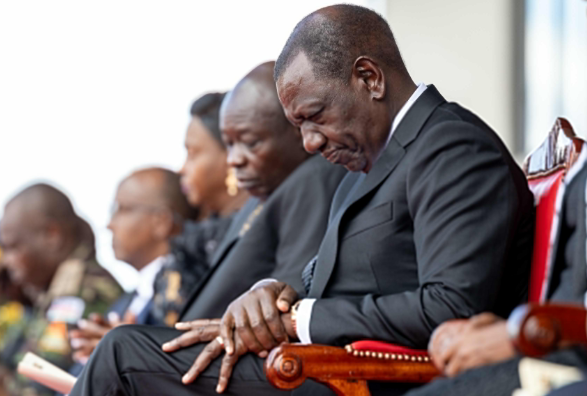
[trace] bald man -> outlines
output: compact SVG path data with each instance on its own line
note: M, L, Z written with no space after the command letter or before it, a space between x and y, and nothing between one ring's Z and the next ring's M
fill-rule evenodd
M118 187L108 228L112 231L112 245L116 258L129 264L138 271L137 287L134 292L123 295L110 310L108 318L102 318L94 314L91 321L82 321L77 329L70 331L71 344L76 351L73 356L83 364L103 336L114 327L123 323L133 323L155 325L164 325L153 313L153 297L155 293L155 279L165 264L170 262L170 239L182 232L184 220L193 218L196 212L189 204L181 189L179 174L163 168L146 168L135 172L124 179ZM177 284L175 290L165 290L161 292L179 292L182 284Z
M0 244L3 250L3 263L10 272L11 278L23 286L34 304L32 318L10 341L4 340L7 347L14 348L9 357L3 353L2 367L13 371L25 352L31 351L64 369L68 370L73 363L66 325L75 325L80 318L85 318L92 312L105 313L108 307L119 297L121 290L118 284L95 260L94 236L89 225L77 216L69 199L54 187L44 184L35 184L21 191L6 204L0 228ZM54 395L52 391L18 376L10 376L5 382L5 387L10 395Z
M217 320L231 302L262 279L267 278L288 282L303 290L300 274L305 264L316 255L326 228L331 199L346 170L333 166L319 156L311 156L304 151L299 131L287 121L280 105L272 75L275 63L271 62L258 66L237 84L224 100L221 110L221 130L228 152L228 164L235 168L239 189L246 189L252 197L234 219L230 229L215 254L212 270L204 281L195 287L176 329L125 326L115 329L104 338L87 365L71 395L148 394L200 394L182 383L181 379L207 344L201 342L213 340L217 333L201 330L198 319L212 318L211 327L217 329ZM218 369L210 371L211 377L198 382L205 394L215 394ZM258 377L263 373L256 368L256 372L247 372L244 377ZM218 356L221 350L214 344L208 350ZM249 390L245 394L256 394L255 390Z

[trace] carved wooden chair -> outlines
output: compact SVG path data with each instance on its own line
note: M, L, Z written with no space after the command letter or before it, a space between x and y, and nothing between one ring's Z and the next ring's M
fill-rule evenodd
M367 381L383 381L409 383L426 383L440 374L430 361L427 351L411 349L396 345L378 341L358 341L343 348L321 345L284 344L272 350L265 363L265 370L268 380L279 389L295 389L308 378L326 384L338 395L366 396L370 394L367 385ZM547 262L550 249L550 237L558 188L567 169L577 157L583 142L576 137L568 121L559 117L544 143L527 157L524 168L530 187L534 194L539 218L536 229L532 267L530 301L538 301L547 271Z

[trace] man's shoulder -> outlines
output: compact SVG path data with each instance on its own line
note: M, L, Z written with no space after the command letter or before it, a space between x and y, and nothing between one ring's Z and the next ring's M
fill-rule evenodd
M317 188L332 189L337 187L339 182L348 172L343 166L331 164L319 154L315 154L307 159L295 169L275 192L276 196L283 194L289 195L293 189L300 192L302 191L313 190Z
M93 312L104 313L108 307L118 299L122 293L122 289L115 279L108 271L98 264L94 257L84 258L73 257L66 260L59 266L48 291L48 297L52 300L48 302L50 306L60 305L59 302L78 300L80 308L86 314Z

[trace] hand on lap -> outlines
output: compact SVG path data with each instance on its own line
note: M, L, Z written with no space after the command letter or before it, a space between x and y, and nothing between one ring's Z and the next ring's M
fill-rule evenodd
M274 282L267 285L248 291L230 304L222 319L220 330L221 335L225 344L227 354L232 355L236 349L232 338L236 332L248 350L264 358L272 348L292 338L297 338L290 325L289 333L282 320L281 315L288 312L298 298L297 293L293 288L282 282Z
M113 314L107 319L97 314L90 314L88 319L81 319L78 323L78 328L74 329L69 332L70 343L74 351L73 356L74 360L81 363L85 363L102 338L112 329L124 324L132 324L136 322L135 316L131 314L127 314L122 321L117 314Z
M502 361L511 358L516 354L507 332L506 321L490 313L484 313L475 316L468 320L455 320L444 323L435 330L431 338L429 346L429 352L434 363L439 370L449 377L453 377L469 369Z

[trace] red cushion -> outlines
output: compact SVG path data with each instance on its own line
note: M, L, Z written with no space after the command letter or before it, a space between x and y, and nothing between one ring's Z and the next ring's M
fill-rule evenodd
M564 175L563 169L548 176L534 179L528 181L529 187L534 195L536 204L536 222L532 263L529 290L529 302L537 302L541 300L542 295L548 271L548 263L551 250L551 235L556 209L556 197Z
M428 354L426 350L418 350L379 341L363 340L365 341L358 341L351 344L353 350L369 352L384 353L403 355L428 357Z

